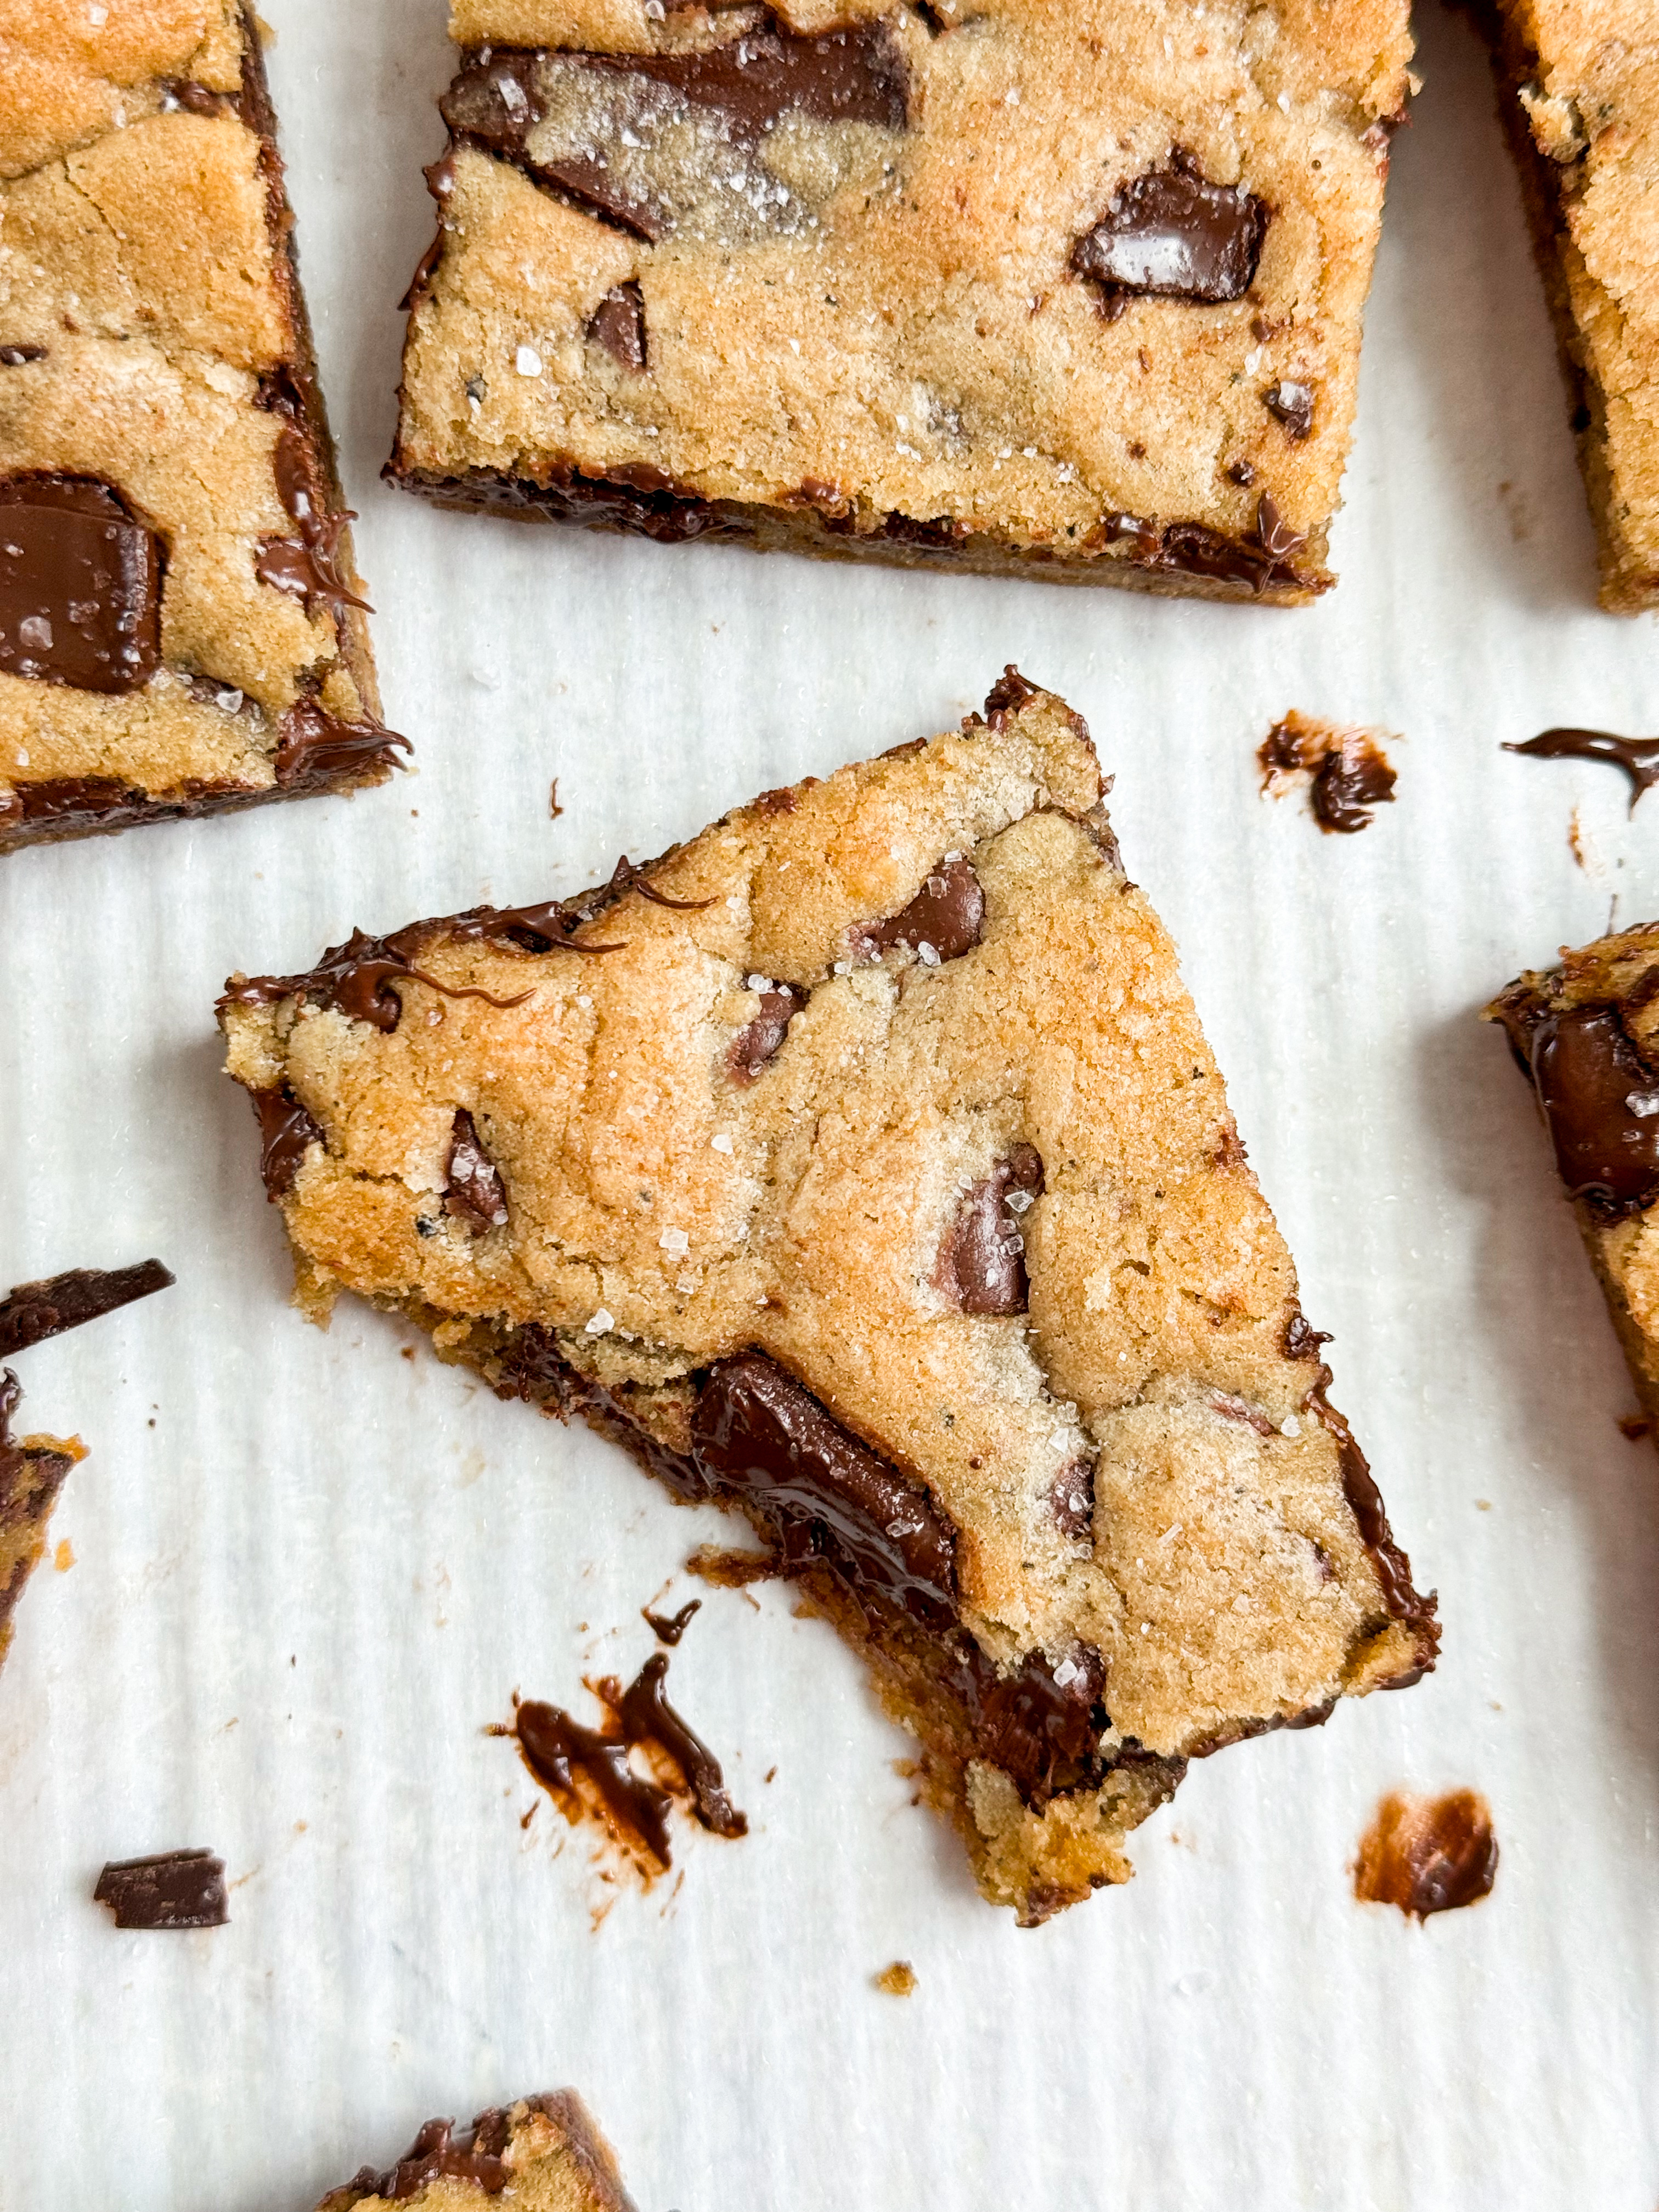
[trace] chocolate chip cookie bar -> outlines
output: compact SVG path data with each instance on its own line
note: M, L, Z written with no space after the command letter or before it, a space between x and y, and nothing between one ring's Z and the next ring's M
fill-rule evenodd
M1292 1262L1249 1164L1168 937L1119 864L1095 751L1079 717L1010 669L961 729L760 798L665 857L574 902L482 909L337 946L309 975L232 979L220 1008L232 1073L253 1097L265 1184L295 1249L299 1304L320 1320L343 1288L409 1316L503 1395L586 1418L679 1495L746 1513L772 1561L866 1657L885 1705L917 1737L928 1792L960 1825L982 1891L1033 1922L1130 1873L1123 1840L1176 1788L1188 1760L1267 1729L1322 1722L1338 1697L1413 1681L1436 1654L1433 1601L1419 1596L1299 1306Z
M524 2212L635 2212L623 2185L613 2154L576 2094L568 2090L533 2097L479 2114L470 2129L458 2132L451 2120L434 2119L423 2125L406 2156L384 2172L365 2166L349 2184L326 2195L316 2212L352 2212L352 2209L395 2203L447 2212L504 2197Z
M1659 1424L1659 922L1603 938L1581 949L1565 951L1559 968L1522 974L1486 1011L1505 1028L1516 1062L1534 1089L1561 1179L1605 1293L1644 1411Z
M10 1431L21 1396L16 1376L9 1370L0 1372L0 1665L3 1665L13 1636L13 1615L28 1578L44 1553L46 1527L64 1478L86 1452L78 1441L38 1436L14 1438Z
M10 6L0 16L0 849L384 780L401 742L382 728L364 615L290 245L290 223L254 17L233 0L110 0L103 7Z
M1580 459L1600 542L1601 605L1613 612L1632 613L1659 604L1659 294L1653 241L1659 228L1659 24L1646 0L1495 0L1480 9L1491 34L1504 123L1520 170L1539 264L1555 323Z
M1328 586L1328 534L1352 432L1361 328L1394 127L1408 97L1407 0L1255 7L1246 1L782 0L777 9L678 0L452 0L461 67L441 103L451 144L429 174L440 229L413 282L392 481L445 504L679 539L706 537L820 555L1297 603Z

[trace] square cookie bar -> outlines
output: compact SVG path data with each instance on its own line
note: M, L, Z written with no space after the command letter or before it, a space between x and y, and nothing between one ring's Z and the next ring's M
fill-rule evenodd
M1659 22L1648 0L1497 0L1480 9L1491 33L1504 124L1520 169L1539 264L1554 319L1572 404L1572 425L1600 543L1602 605L1628 614L1659 603Z
M255 22L234 0L112 0L100 8L42 0L0 9L0 849L386 779L398 740L382 728L363 611L289 241L290 222Z
M365 2166L349 2185L328 2193L316 2212L347 2212L393 2203L446 2212L504 2199L522 2212L635 2212L634 2203L622 2185L614 2155L577 2095L568 2090L535 2096L478 2115L469 2129L459 2131L449 2119L428 2120L404 2158L383 2172Z
M63 1483L72 1466L86 1455L78 1441L38 1436L13 1437L10 1428L21 1399L16 1376L9 1370L0 1372L0 1665L3 1664L13 1637L13 1616L27 1581L44 1553L46 1527Z
M1033 1922L1130 1873L1124 1838L1175 1789L1188 1760L1266 1729L1322 1722L1338 1697L1414 1680L1437 1650L1432 1601L1417 1596L1359 1447L1327 1400L1320 1337L1301 1316L1292 1262L1248 1163L1167 934L1119 864L1095 751L1079 717L1010 670L962 729L760 798L662 859L569 904L476 911L337 947L309 975L232 980L221 1006L231 1071L254 1097L265 1181L295 1250L298 1303L321 1319L344 1287L409 1316L503 1394L586 1417L682 1497L740 1509L806 1597L866 1658L886 1705L918 1738L927 1790L961 1826L982 1891Z
M1516 1060L1533 1086L1554 1149L1556 1164L1603 1288L1644 1411L1659 1425L1659 922L1606 937L1578 950L1565 950L1559 968L1522 974L1486 1011L1506 1030Z
M388 479L445 503L681 539L704 536L815 554L1296 603L1328 586L1328 534L1352 430L1360 337L1394 125L1408 96L1407 0L1290 0L1271 9L1231 0L783 0L778 9L645 0L452 0L461 68L442 102L450 149L428 173L441 228L412 284L398 434Z

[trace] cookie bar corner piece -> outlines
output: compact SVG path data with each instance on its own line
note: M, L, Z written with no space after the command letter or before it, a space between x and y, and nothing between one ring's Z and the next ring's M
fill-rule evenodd
M1514 1059L1534 1091L1553 1152L1555 1165L1602 1288L1644 1411L1659 1432L1659 924L1647 924L1564 951L1555 969L1523 972L1486 1011L1507 1033Z
M0 1370L0 1667L3 1665L14 1634L14 1615L27 1582L44 1553L47 1524L63 1484L72 1467L86 1455L84 1447L76 1439L64 1440L44 1435L14 1437L11 1430L21 1398L15 1374Z
M384 2172L365 2166L351 2182L325 2196L316 2212L348 2212L392 2203L411 2206L415 2212L455 2212L501 2197L531 2212L637 2212L621 2180L614 2154L575 2092L564 2090L518 2100L510 2106L485 2111L465 2130L441 2118L424 2124L405 2156Z
M99 9L10 8L0 33L0 850L386 780L402 741L382 727L362 596L317 381L258 32L251 9L222 0L157 8L143 0L111 0Z
M564 905L482 910L336 946L308 975L234 979L222 1007L232 1073L254 1095L267 1192L283 1212L304 1302L318 1310L343 1288L403 1312L503 1394L588 1420L683 1498L715 1501L747 1517L773 1562L865 1661L883 1703L911 1733L929 1799L957 1823L982 1892L1032 1924L1132 1872L1124 1844L1199 1758L1255 1734L1323 1719L1339 1697L1407 1683L1435 1658L1433 1601L1417 1596L1359 1446L1328 1401L1320 1337L1302 1320L1292 1262L1247 1160L1168 935L1121 865L1082 719L1011 669L962 727L760 797L665 857Z
M1328 539L1352 434L1363 317L1382 214L1389 137L1409 96L1407 0L1215 12L1182 0L1081 0L1071 8L783 0L771 9L641 7L639 0L465 0L451 12L459 70L441 103L451 143L428 174L440 228L411 283L398 434L387 480L446 504L680 541L705 537L817 555L1297 605L1328 588Z

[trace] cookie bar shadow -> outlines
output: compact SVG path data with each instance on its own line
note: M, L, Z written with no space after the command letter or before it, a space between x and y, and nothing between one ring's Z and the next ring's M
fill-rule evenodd
M1536 1480L1569 1508L1590 1580L1598 1673L1607 1685L1614 1725L1659 1790L1659 1473L1652 1443L1627 1441L1616 1425L1637 1403L1593 1268L1559 1184L1530 1091L1511 1064L1504 1035L1473 1006L1424 1034L1416 1074L1427 1135L1438 1150L1439 1180L1480 1210L1463 1321L1468 1399L1477 1405L1497 1386L1508 1414L1502 1429L1510 1463L1537 1468ZM1528 1615L1547 1618L1556 1566L1537 1528L1526 1540L1534 1585L1526 1594ZM1449 1542L1441 1583L1455 1626L1455 1554ZM1469 1622L1476 1643L1488 1642L1483 1623ZM1508 1510L1521 1506L1525 1492L1517 1486Z
M1373 361L1367 393L1392 453L1413 455L1412 473L1434 479L1423 507L1407 485L1396 496L1394 532L1406 562L1432 545L1435 571L1472 591L1491 589L1533 612L1585 612L1595 607L1595 547L1569 418L1571 407L1515 170L1500 123L1487 50L1473 16L1445 1L1414 11L1422 90L1395 146L1370 318L1373 346L1386 324L1396 337L1388 391Z

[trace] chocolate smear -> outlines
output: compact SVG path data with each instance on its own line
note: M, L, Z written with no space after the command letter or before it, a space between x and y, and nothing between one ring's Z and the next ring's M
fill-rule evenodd
M340 538L354 514L350 510L331 511L310 436L296 420L283 421L273 453L273 468L280 499L299 529L300 537L262 539L254 563L259 580L304 600L308 611L320 603L336 612L348 606L371 612L368 604L354 592L340 573Z
M324 1142L321 1129L291 1091L286 1086L250 1094L259 1124L261 1139L260 1170L270 1203L277 1201L291 1189L309 1144Z
M639 283L631 280L612 289L599 303L587 325L586 336L602 347L620 367L640 373L648 366L643 297Z
M633 1683L623 1692L616 1708L625 1736L631 1744L654 1744L665 1751L680 1771L691 1794L697 1819L710 1832L732 1839L747 1833L747 1817L734 1807L726 1789L721 1766L712 1753L667 1701L664 1686L670 1660L660 1651L647 1658Z
M808 994L799 987L780 981L758 993L759 1011L733 1040L727 1055L727 1068L733 1080L744 1085L757 1079L783 1044L793 1017L805 1006Z
M396 750L410 750L409 739L372 721L349 721L334 716L313 700L303 699L284 712L279 722L275 768L278 784L288 787L301 781L325 781L395 763Z
M1103 312L1114 319L1131 295L1171 297L1202 304L1218 304L1242 298L1254 280L1272 212L1266 202L1239 188L1208 182L1193 155L1176 147L1166 167L1145 173L1121 185L1095 226L1075 243L1071 258L1073 270L1102 284Z
M444 1201L445 1212L461 1221L475 1236L506 1225L509 1217L503 1182L499 1170L480 1141L471 1114L459 1108L453 1115Z
M1028 1310L1029 1288L1020 1218L1043 1188L1043 1164L1034 1146L1022 1143L968 1190L942 1242L933 1276L934 1285L957 1310L969 1314L1007 1316Z
M946 856L929 875L914 899L898 913L884 920L863 923L848 931L848 942L855 958L873 961L895 946L916 951L926 965L937 965L960 956L979 942L985 909L982 889L971 863L959 854Z
M1376 804L1393 802L1396 775L1370 731L1320 723L1293 710L1275 725L1257 751L1263 793L1278 795L1300 777L1310 778L1310 805L1321 829L1327 833L1353 835L1370 825Z
M1384 1798L1361 1843L1353 1871L1354 1894L1358 1900L1393 1905L1407 1916L1424 1922L1431 1914L1474 1905L1489 1894L1494 1885L1499 1855L1488 1805L1477 1793L1466 1788L1431 1799L1395 1791Z
M1613 733L1573 727L1553 727L1525 742L1504 744L1504 750L1536 758L1574 758L1604 762L1622 770L1632 785L1629 810L1632 814L1643 793L1659 781L1659 738L1627 738Z
M175 1278L159 1261L152 1259L117 1271L74 1270L16 1287L0 1302L0 1357L6 1357L173 1285Z
M388 2202L407 2200L446 2176L477 2185L487 2196L501 2194L510 2176L503 2157L509 2139L510 2124L507 2112L497 2107L477 2116L470 2130L457 2135L453 2120L434 2118L422 2125L410 2150L393 2166L378 2173L371 2166L360 2169L349 2187Z
M430 925L417 924L380 939L356 929L344 945L328 949L316 968L299 976L257 976L228 984L221 1003L266 1006L301 994L319 1006L337 1008L350 1018L368 1022L385 1034L395 1031L402 1014L402 1001L391 987L394 981L406 979L422 983L449 999L477 999L501 1010L525 1003L531 993L501 1000L478 988L447 986L415 966L410 957L430 935Z
M1546 1015L1532 1027L1528 1039L1529 1070L1552 1139L1559 1174L1571 1198L1587 1200L1601 1210L1620 1215L1640 1210L1659 1194L1659 1080L1644 1063L1614 1006L1601 1005Z
M227 1924L228 1918L223 1862L206 1849L178 1850L127 1862L106 1863L94 1891L94 1900L112 1909L118 1929L201 1929Z
M1330 1379L1328 1369L1321 1366L1319 1380L1305 1402L1304 1410L1311 1413L1336 1443L1345 1498L1353 1515L1380 1583L1384 1607L1390 1617L1420 1630L1419 1648L1425 1650L1425 1668L1437 1648L1438 1632L1435 1620L1436 1592L1423 1597L1413 1588L1409 1559L1395 1540L1382 1497L1365 1456L1343 1417L1327 1402L1324 1393ZM1407 1686L1402 1680L1389 1686Z
M143 687L160 666L163 550L157 536L132 518L115 489L96 480L44 474L0 481L0 672L114 696Z
M690 1621L702 1606L702 1599L693 1598L672 1616L660 1615L647 1608L641 1608L642 1617L650 1627L659 1642L671 1647L678 1646Z
M1296 380L1282 380L1267 390L1263 398L1268 410L1285 427L1293 441L1304 441L1311 433L1315 400L1313 387Z

